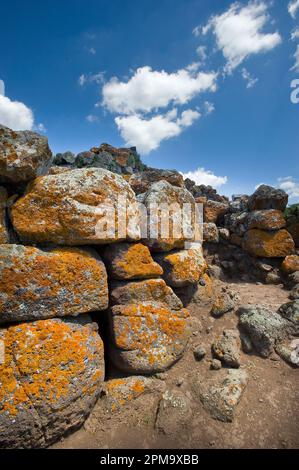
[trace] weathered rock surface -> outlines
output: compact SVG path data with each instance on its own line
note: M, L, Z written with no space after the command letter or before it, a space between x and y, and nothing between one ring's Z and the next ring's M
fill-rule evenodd
M186 394L178 390L175 389L171 390L166 390L163 395L159 403L155 427L161 432L166 435L176 434L179 428L183 432L184 427L188 426L192 416L191 400Z
M226 329L221 336L220 336L213 342L212 347L212 351L215 357L228 367L236 368L240 368L240 351L241 343L238 331Z
M204 206L204 222L209 223L216 223L218 222L220 217L227 213L229 209L229 204L227 203L210 200L208 200Z
M246 231L247 229L247 221L248 213L244 211L245 212L238 212L224 215L224 219L225 227L231 231L234 234L240 237L242 237Z
M266 358L271 354L276 343L285 337L289 329L288 321L284 319L277 313L264 306L258 305L253 306L251 305L240 307L239 312L240 316L239 321L239 326L242 332L248 335L257 353L262 357Z
M129 182L135 193L136 194L140 194L145 193L149 190L151 185L156 182L163 180L167 181L171 185L179 187L184 187L184 182L183 177L178 171L174 170L166 170L154 169L150 168L146 170L139 173L135 173L130 177Z
M294 300L296 301L286 303L280 306L279 310L278 311L280 315L284 318L288 320L296 326L298 327L298 334L299 332L299 300Z
M94 405L101 391L101 385L104 379L104 356L103 345L95 324L90 323L85 315L84 319L45 320L21 324L0 330L0 338L5 344L5 362L0 365L0 448L38 448L46 446L63 436L66 432L79 427L84 421Z
M134 193L126 181L120 176L99 168L92 168L88 169L78 169L55 175L50 175L38 178L30 184L25 195L18 200L12 208L11 213L12 222L22 242L28 243L76 245L109 243L123 240L127 238L135 240L140 239L139 212ZM118 207L120 211L127 208L126 219L126 227L119 227L117 221L121 217L116 214Z
M254 211L248 214L247 219L247 223L248 229L274 230L278 230L286 226L286 221L282 212L278 210L271 209L269 210L264 210Z
M243 249L249 253L254 256L269 258L277 258L284 257L290 255L294 252L295 245L293 240L290 234L284 229L280 230L276 232L268 232L257 229L252 229L247 232L244 237Z
M292 236L295 243L296 247L299 247L299 222L297 223L289 224L287 228L289 232Z
M160 307L153 303L148 302L144 303L127 305L119 305L112 307L109 317L110 340L109 349L109 357L117 368L126 372L145 374L164 371L172 365L182 356L188 341L190 335L190 331L188 323L189 314L186 309L174 311L166 307Z
M136 282L114 282L110 284L110 300L112 305L138 304L145 302L152 302L159 306L167 306L172 310L179 310L183 308L183 305L181 301L175 294L169 286L168 287L163 279L150 279Z
M139 202L145 205L148 217L146 227L143 226L142 230L148 238L144 238L144 243L153 251L161 252L165 251L169 251L175 248L183 248L185 241L194 241L194 231L196 210L195 201L190 192L184 188L174 186L163 180L151 185L150 189L144 194L139 196ZM183 217L183 212L185 203L189 209L190 207L191 217ZM158 206L162 209L158 211Z
M233 310L235 306L235 302L234 301L229 294L224 292L217 295L211 310L211 315L216 318L218 318L224 315L224 314Z
M245 370L241 369L235 370L227 370L223 369L216 373L210 381L199 380L195 383L194 392L200 399L204 407L211 415L215 419L225 422L231 422L233 421L237 406L248 383L248 376Z
M6 216L7 195L7 192L5 188L1 187L0 188L0 244L8 243L9 239L9 235L8 230Z
M127 280L153 278L158 277L163 274L163 270L160 265L153 260L148 247L140 243L133 244L125 243L120 243L106 247L103 256L106 263L109 276L113 279L118 279Z
M165 383L156 379L142 376L133 376L108 380L105 384L104 395L101 400L100 405L105 407L108 411L113 412L119 411L122 408L141 396L146 394L161 393L165 390Z
M215 243L219 243L219 231L215 223L203 223L203 238L204 242Z
M275 350L280 357L289 364L294 367L299 367L299 339L293 339L291 340L284 340L286 341L280 343L276 346Z
M0 182L9 183L22 183L27 182L33 179L37 176L45 174L50 166L52 159L52 154L49 148L47 138L30 131L20 131L16 132L0 124Z
M212 306L215 298L215 291L213 282L210 276L206 273L205 273L198 284L180 288L176 288L176 293L182 301L185 307L191 304L199 305L201 307L205 307Z
M288 201L288 196L286 192L280 189L277 189L270 186L265 185L261 185L249 199L248 202L248 206L251 211L258 210L262 210L273 209L281 211L284 211L287 205Z
M173 287L183 287L192 284L198 283L207 269L207 265L204 259L201 246L197 248L186 250L178 250L168 253L155 255L154 258L161 266L164 272L163 277L167 283L169 285Z
M299 271L299 256L297 255L290 255L285 258L281 266L282 271L287 274L291 274L297 271Z
M32 247L6 244L0 246L0 323L59 317L99 310L105 310L108 306L108 292L106 271L103 263L96 252L73 248L62 248L45 251Z

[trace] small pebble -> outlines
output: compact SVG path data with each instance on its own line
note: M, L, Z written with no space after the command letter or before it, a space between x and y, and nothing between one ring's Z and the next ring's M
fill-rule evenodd
M205 347L201 345L197 345L197 347L196 345L193 351L194 357L197 361L198 361L202 360L206 354L206 351Z
M214 370L218 370L221 369L222 365L220 360L216 359L213 359L211 362L210 369Z

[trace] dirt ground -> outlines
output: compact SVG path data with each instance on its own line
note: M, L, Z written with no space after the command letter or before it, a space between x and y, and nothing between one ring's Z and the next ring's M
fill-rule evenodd
M163 433L155 428L158 404L162 393L156 392L142 395L138 398L126 404L119 410L112 412L103 408L103 399L99 399L89 418L81 429L58 442L52 448L122 449L127 448L186 448L190 449L219 448L299 448L299 371L289 366L274 354L267 359L263 359L253 354L241 354L241 363L248 373L250 379L236 411L233 423L220 422L212 418L199 401L192 394L192 385L196 376L208 379L219 372L210 370L210 347L214 337L226 328L236 328L238 318L235 312L225 314L221 319L213 319L209 314L209 308L204 309L194 305L190 309L191 315L200 319L202 326L201 332L194 332L184 357L166 373L159 374L155 380L164 382L167 390L178 389L188 396L192 404L192 414L188 422L178 423L174 430L172 426ZM239 296L238 304L265 304L275 309L288 300L288 292L280 286L240 283L224 283ZM208 352L205 358L199 362L195 361L193 354L193 347L198 344L204 345Z

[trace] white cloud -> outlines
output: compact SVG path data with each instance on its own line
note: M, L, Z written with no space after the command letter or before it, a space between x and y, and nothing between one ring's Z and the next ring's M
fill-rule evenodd
M34 123L34 118L32 110L24 104L20 102L11 100L7 97L0 95L0 124L8 127L14 130L32 130Z
M295 54L294 53L295 62L294 66L290 69L292 70L296 70L295 71L299 72L299 45L297 45L297 48Z
M196 50L197 53L201 61L204 63L207 58L206 47L207 46L198 46Z
M138 150L141 154L148 154L149 152L158 148L161 142L168 139L179 135L187 127L191 126L200 116L199 112L189 109L184 111L178 119L177 116L177 110L173 108L173 110L164 115L160 114L149 119L145 119L142 117L137 115L123 116L124 117L119 116L114 119L122 136L128 146L136 146Z
M209 185L213 187L214 188L218 188L224 185L228 182L228 180L227 176L216 176L213 172L202 167L201 167L196 170L185 173L182 173L184 179L188 178L195 182L198 185Z
M204 104L204 110L207 115L212 113L215 109L215 108L214 104L208 101L205 101Z
M47 130L44 124L43 123L39 123L36 127L36 130L40 132L46 133L47 131Z
M299 27L295 28L291 33L291 40L295 40L299 38Z
M246 88L251 89L249 88L253 88L258 81L258 78L256 78L252 77L249 71L245 68L243 68L241 72L242 74L243 79L247 82L246 84Z
M245 7L238 3L233 3L226 12L220 15L212 16L205 27L201 28L201 32L204 36L210 29L216 37L217 45L218 49L221 50L227 62L225 71L229 73L243 62L248 56L268 51L277 46L281 41L281 37L278 32L270 33L262 33L264 27L270 20L267 3L261 0L252 0ZM198 30L194 33L198 35Z
M105 73L104 71L93 74L83 74L79 76L78 82L80 86L84 86L85 84L94 82L94 83L98 84L102 84L104 83L104 79Z
M186 104L199 93L206 91L216 91L216 82L217 74L213 72L209 73L199 72L193 74L191 70L183 69L173 73L168 73L164 71L154 71L150 66L145 66L137 69L132 77L126 82L121 82L117 78L113 78L103 86L103 105L107 107L109 111L124 114L131 114L141 112L149 112L155 109L168 106L172 103L177 104Z
M4 96L5 94L5 85L3 80L0 80L0 95Z
M298 197L299 197L299 181L290 176L282 178L278 178L278 187L288 193L291 198Z
M288 7L288 11L289 13L292 17L294 20L296 17L296 15L299 8L299 0L293 0L289 2Z
M93 123L98 121L98 117L92 114L90 114L86 116L86 120L90 123Z

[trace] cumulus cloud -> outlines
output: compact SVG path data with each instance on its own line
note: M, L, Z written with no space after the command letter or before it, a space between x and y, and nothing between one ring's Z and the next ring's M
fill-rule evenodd
M185 110L180 117L177 117L177 110L174 109L164 115L160 114L148 119L146 119L138 115L120 116L116 117L115 121L122 137L128 146L136 146L141 154L148 154L149 152L158 148L161 142L168 139L179 135L186 128L192 125L194 121L200 117L200 113L190 109Z
M296 51L294 55L295 61L294 66L290 69L292 70L296 70L294 71L299 72L299 45L297 45L297 47Z
M8 127L14 130L31 130L34 125L34 118L33 113L31 109L21 102L13 101L7 97L0 95L0 124Z
M103 105L107 107L109 111L124 114L132 114L140 112L149 112L162 107L166 107L172 103L182 105L187 103L198 94L205 91L216 91L216 82L217 74L213 72L209 73L200 72L194 73L193 70L183 69L173 73L167 73L165 70L159 71L152 70L148 65L137 69L132 77L127 81L120 81L114 77L109 82L105 83L102 90L103 96Z
M245 68L243 68L241 72L242 74L243 79L246 81L246 88L251 89L249 88L253 88L258 81L258 78L256 78L252 77L249 71Z
M3 80L0 80L0 95L4 96L5 94L5 85Z
M208 101L205 101L204 104L204 108L205 114L209 115L210 114L215 110L215 105L212 103Z
M202 167L200 167L196 170L187 172L188 173L182 173L184 179L188 178L195 182L198 185L209 185L213 187L214 188L219 188L224 185L228 182L228 180L227 176L216 176L213 172Z
M296 17L297 12L299 9L299 0L293 0L289 2L288 7L288 11L289 13L292 17L294 20Z
M272 33L263 33L264 26L270 23L270 17L268 13L268 4L261 0L252 0L245 7L238 3L233 3L225 13L218 15L212 16L208 22L203 28L194 30L195 35L199 35L199 31L205 36L210 30L215 35L218 49L221 50L227 62L225 69L226 72L230 73L245 60L248 56L268 51L276 47L281 41L281 36L277 31Z
M204 63L207 58L206 48L207 47L206 46L202 46L202 45L197 47L196 51L202 63Z
M281 190L282 189L288 193L291 198L299 197L299 181L290 176L286 177L280 178L278 180L278 186Z

